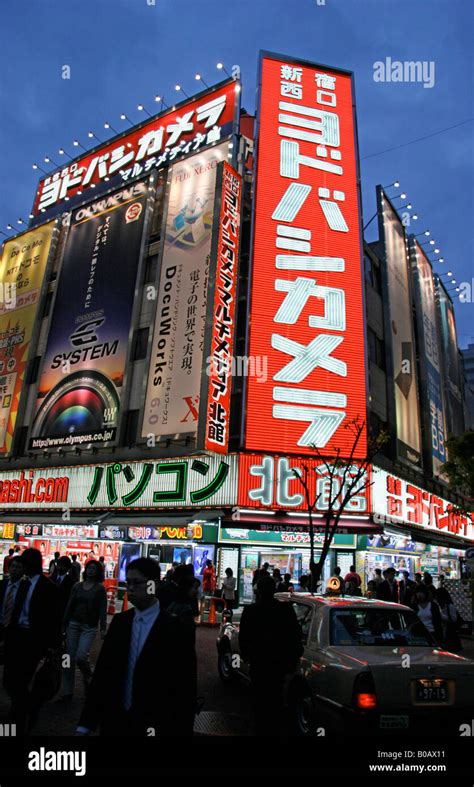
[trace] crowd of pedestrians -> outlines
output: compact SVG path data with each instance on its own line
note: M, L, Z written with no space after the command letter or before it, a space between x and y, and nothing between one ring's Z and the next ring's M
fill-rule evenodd
M195 628L207 601L219 594L225 606L232 609L238 602L236 580L229 566L219 588L213 561L207 560L201 580L194 576L193 566L175 563L161 581L159 563L151 558L138 558L129 563L126 570L126 590L133 608L114 616L107 632L107 595L104 586L104 567L100 560L89 559L82 574L78 558L55 554L49 566L49 577L43 574L41 551L29 547L20 554L11 549L4 562L4 577L0 584L0 637L3 659L3 686L11 700L10 721L17 724L17 734L28 734L34 727L42 704L62 690L60 701L69 702L74 696L76 669L82 674L86 698L76 731L81 736L96 730L105 735L192 735L197 699ZM277 734L285 676L294 669L302 652L301 631L292 605L278 603L274 593L310 590L311 577L302 575L296 584L290 575L265 563L253 574L254 603L245 606L241 616L239 638L242 657L249 663L254 696L257 733ZM367 586L366 597L410 605L436 641L455 653L462 648L458 633L460 618L441 576L437 589L428 571L412 580L405 570L397 581L395 569L389 567L383 572L378 568ZM345 595L361 597L362 580L353 565L343 578L338 567L334 572ZM103 641L94 671L90 663L90 652L99 632Z

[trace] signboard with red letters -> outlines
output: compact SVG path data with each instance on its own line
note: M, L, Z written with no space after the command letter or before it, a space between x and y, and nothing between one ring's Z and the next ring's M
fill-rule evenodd
M474 528L473 515L461 514L453 504L434 494L398 477L388 473L384 470L374 467L373 471L372 502L374 521L387 524L392 523L401 523L411 525L442 534L454 535L465 539L474 540Z
M62 169L40 180L32 211L34 224L63 210L68 210L85 199L84 194L90 193L91 198L96 197L98 192L122 185L157 169L171 165L181 158L199 151L203 148L224 140L232 134L240 84L234 80L221 84L215 89L196 99L192 99L176 108L167 111L132 129L128 132L76 159Z
M352 77L350 73L263 53L261 67L253 241L249 341L248 356L268 358L268 374L265 380L250 375L247 382L245 445L246 449L302 454L311 453L313 444L331 456L338 448L343 456L349 456L354 434L346 427L355 417L365 424L367 399L360 216ZM361 458L366 452L365 430L353 458Z

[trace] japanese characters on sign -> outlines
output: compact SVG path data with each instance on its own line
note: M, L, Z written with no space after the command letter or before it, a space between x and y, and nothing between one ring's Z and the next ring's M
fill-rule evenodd
M417 373L408 261L408 254L404 227L397 213L379 186L377 192L379 210L379 233L384 245L385 264L382 268L385 295L384 300L385 336L390 353L389 361L389 375L393 381L389 389L389 405L393 411L391 419L395 425L397 456L406 463L417 466L421 465L421 444Z
M43 525L43 536L62 538L83 539L98 538L98 525L86 525L82 526L70 525Z
M141 437L147 439L152 435L160 438L184 434L196 434L198 428L200 392L208 298L208 293L217 167L227 156L227 145L221 145L187 159L174 166L171 170L164 243L160 269L156 311Z
M154 170L171 164L182 157L196 152L206 146L222 140L231 135L236 101L236 82L232 81L222 85L212 92L198 100L192 100L175 110L169 111L132 130L127 134L83 156L57 172L40 181L32 212L35 217L39 216L41 220L62 210L68 209L82 199L83 191L92 186L96 187L94 194L145 176Z
M374 468L372 494L374 521L385 523L399 523L409 524L436 532L457 536L474 541L474 523L472 514L468 515L460 513L453 505L444 499L432 493L422 489L379 468Z
M7 455L11 450L16 421L29 353L32 335L48 260L54 226L54 221L9 240L4 245L0 263L0 283L3 294L3 302L0 306L0 455Z
M424 399L425 417L425 423L429 422L430 429L425 432L429 442L433 474L440 475L442 465L446 460L446 434L445 413L440 368L440 357L434 284L432 266L418 243L412 235L410 249L410 256L416 291L418 306L416 311L418 322L418 335L420 343L420 364L425 374L420 374L420 388Z
M308 482L312 499L318 497L315 512L326 512L330 497L340 501L344 495L348 484L357 472L356 466L347 471L344 485L344 468L338 470L333 480L332 489L326 468L315 460L258 455L241 454L239 458L239 486L238 505L244 508L254 508L291 509L307 511L307 505L302 485L297 476L302 474L304 465L309 469ZM344 511L344 515L353 514L359 515L368 513L370 509L370 487L368 488L368 479L364 476L358 485L359 492L355 494Z
M347 456L352 446L352 432L344 427L356 417L365 422L367 401L360 219L351 74L306 64L293 64L266 54L262 61L251 294L249 356L268 356L268 382L248 378L245 441L246 448L300 454L311 453L313 444L331 454L337 449ZM366 450L365 430L354 458L361 458Z
M0 473L0 501L2 508L35 509L54 509L58 510L102 508L162 508L185 507L234 506L237 498L237 459L233 454L223 457L197 457L145 462L117 462L112 464L80 467L65 467Z
M199 423L199 436L204 432L203 446L206 450L227 454L230 422L230 403L232 379L231 375L235 326L236 297L239 251L241 203L241 177L224 161L218 174L218 189L220 193L220 209L217 216L218 228L211 263L208 324L211 328L206 333L204 344L204 357L206 364L202 378Z
M160 527L144 526L128 528L128 538L135 540L161 540L165 539L176 540L201 540L203 537L203 529L201 525L194 525L186 527L176 527L170 526Z

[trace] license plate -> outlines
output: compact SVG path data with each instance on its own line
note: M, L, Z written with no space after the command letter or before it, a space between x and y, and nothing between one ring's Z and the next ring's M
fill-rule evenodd
M436 679L423 679L416 682L416 701L426 703L442 703L448 701L448 689L446 680Z
M379 725L381 729L408 729L409 725L409 717L402 715L382 715L380 718Z

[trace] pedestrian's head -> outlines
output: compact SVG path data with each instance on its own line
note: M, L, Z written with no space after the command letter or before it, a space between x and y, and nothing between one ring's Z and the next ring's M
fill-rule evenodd
M211 568L213 564L212 562L213 561L209 559L207 560L206 561L206 566L209 568Z
M8 568L8 572L9 578L11 582L15 582L21 579L24 573L24 569L23 562L19 556L14 556L10 562Z
M127 567L126 574L126 581L128 597L131 603L139 610L144 610L156 601L160 580L160 567L158 562L148 557L142 557L131 561ZM186 581L184 573L181 581Z
M375 580L369 580L367 584L367 591L374 592L375 592L377 588Z
M265 576L258 580L256 587L256 598L257 602L267 602L273 599L276 589L274 580L270 577Z
M375 574L377 577L381 577L382 573L380 568L376 568L375 570Z
M415 573L415 580L417 584L421 584L422 580L422 576L421 573Z
M291 582L291 574L289 573L285 573L284 576L284 580L287 584Z
M101 555L100 557L99 555L99 562L103 564L105 561L105 556Z
M272 573L273 577L279 580L281 577L280 569L278 568L274 568Z
M303 588L304 588L308 587L309 583L309 577L305 575L301 575L299 581L300 586Z
M430 572L424 572L423 577L423 581L425 585L432 585L433 582L432 577L429 573Z
M29 577L31 577L42 573L42 556L40 551L34 548L26 548L20 557L23 563L24 573Z
M436 600L441 607L445 607L447 605L451 603L451 599L450 595L448 591L445 587L440 587L436 594Z
M439 587L442 587L444 585L445 581L445 575L440 574L438 582L439 582Z
M417 589L416 593L416 597L418 601L418 603L424 604L429 600L430 596L428 589L422 585L420 585Z
M264 562L263 566L261 567L265 570L268 571L269 567L269 563L268 562Z
M66 574L70 571L72 563L68 556L61 556L58 561L57 568L58 574L62 576Z
M77 554L72 554L71 557L72 562L76 562L77 560Z
M340 566L336 566L334 569L334 575L336 576L340 576L341 572L341 570Z
M178 584L178 589L176 595L176 600L180 602L191 602L197 597L200 584L200 581L190 574L188 573L182 575Z
M10 548L8 553L10 557L11 556L14 554L14 549L12 548Z
M351 565L350 568L350 572L355 572L355 565Z
M60 552L59 551L55 551L54 554L54 559L57 561L58 560L60 556Z
M84 580L95 582L102 582L104 578L104 573L102 564L95 560L93 559L87 561L84 571L83 576Z
M20 553L21 551L20 546L16 545L18 546L15 546L14 551L16 553Z
M225 569L225 573L228 578L229 576L229 578L233 576L233 572L232 568L229 567Z
M396 570L392 567L390 567L386 569L385 574L386 578L390 583L393 582L396 572Z

